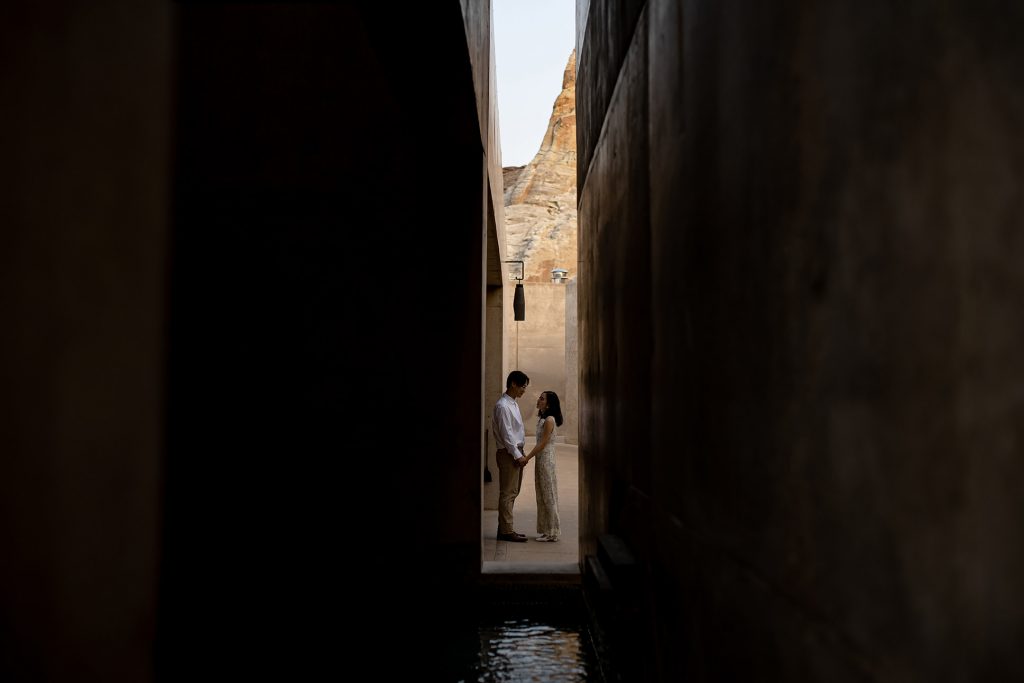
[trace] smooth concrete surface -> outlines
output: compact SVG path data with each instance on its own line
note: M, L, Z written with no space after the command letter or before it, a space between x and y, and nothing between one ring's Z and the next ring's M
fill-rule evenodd
M578 573L579 552L578 535L578 499L579 495L578 460L578 447L570 444L555 443L561 535L559 542L539 542L535 540L538 535L536 528L537 514L534 478L535 463L531 462L526 467L520 492L513 509L515 531L527 535L528 541L524 543L498 541L496 537L498 521L496 509L485 509L483 517L483 573L507 570L511 572L531 572L536 564L545 565L544 570L553 573L572 573L571 566ZM497 468L493 467L493 482L485 484L485 499L492 498L496 501L498 486Z
M585 568L604 533L624 541L647 580L610 582L630 608L611 613L620 670L627 680L778 681L797 683L1024 681L1024 543L1020 491L1024 489L1024 360L1020 302L1024 297L1024 139L1021 135L1024 9L1013 3L792 3L771 6L667 0L580 0L584 29L578 63L580 546Z
M576 371L577 341L576 315L566 313L570 305L575 306L575 287L570 288L567 283L529 282L524 285L526 304L526 320L519 322L514 320L512 306L515 281L505 283L504 294L503 347L505 367L501 388L504 392L504 378L510 370L519 369L526 373L531 381L519 403L525 419L526 435L533 435L536 427L536 413L534 406L541 391L549 390L557 393L561 401L562 411L565 421L558 431L558 438L569 443L578 443L578 401L576 379L568 376L570 357L573 363L571 370Z
M0 681L90 681L150 683L150 658L156 620L164 414L163 372L166 290L164 246L168 238L170 136L174 29L172 2L114 0L88 6L59 0L54 3L7 2L0 11L0 91L4 103L0 108L0 233L0 507Z

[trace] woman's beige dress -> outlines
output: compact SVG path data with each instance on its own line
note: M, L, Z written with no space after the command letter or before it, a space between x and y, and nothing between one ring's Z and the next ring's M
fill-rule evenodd
M555 451L555 425L552 424L552 432L548 442L544 449L536 456L535 475L535 486L537 506L537 532L548 537L557 539L560 534L560 525L559 521ZM539 440L543 432L544 420L550 419L554 422L554 418L538 418L536 434Z

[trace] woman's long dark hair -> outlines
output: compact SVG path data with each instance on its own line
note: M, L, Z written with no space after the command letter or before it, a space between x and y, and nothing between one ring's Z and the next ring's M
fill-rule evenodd
M554 391L543 391L542 393L546 398L547 403L546 410L542 411L538 411L538 415L543 418L550 416L554 416L557 427L563 425L563 418L561 410L559 397Z

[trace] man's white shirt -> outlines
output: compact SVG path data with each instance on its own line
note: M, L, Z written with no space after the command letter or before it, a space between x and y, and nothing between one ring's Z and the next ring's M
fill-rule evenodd
M504 392L495 405L491 421L492 432L498 447L507 450L517 460L523 457L522 448L525 444L525 429L518 404L513 398Z

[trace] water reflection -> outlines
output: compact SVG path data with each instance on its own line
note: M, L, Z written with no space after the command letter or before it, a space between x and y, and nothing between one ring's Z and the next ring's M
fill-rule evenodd
M594 660L586 642L584 629L571 626L557 625L537 619L524 618L507 620L495 625L479 627L480 652L478 660L472 671L473 678L463 679L480 683L526 681L588 681L588 674L595 672Z

